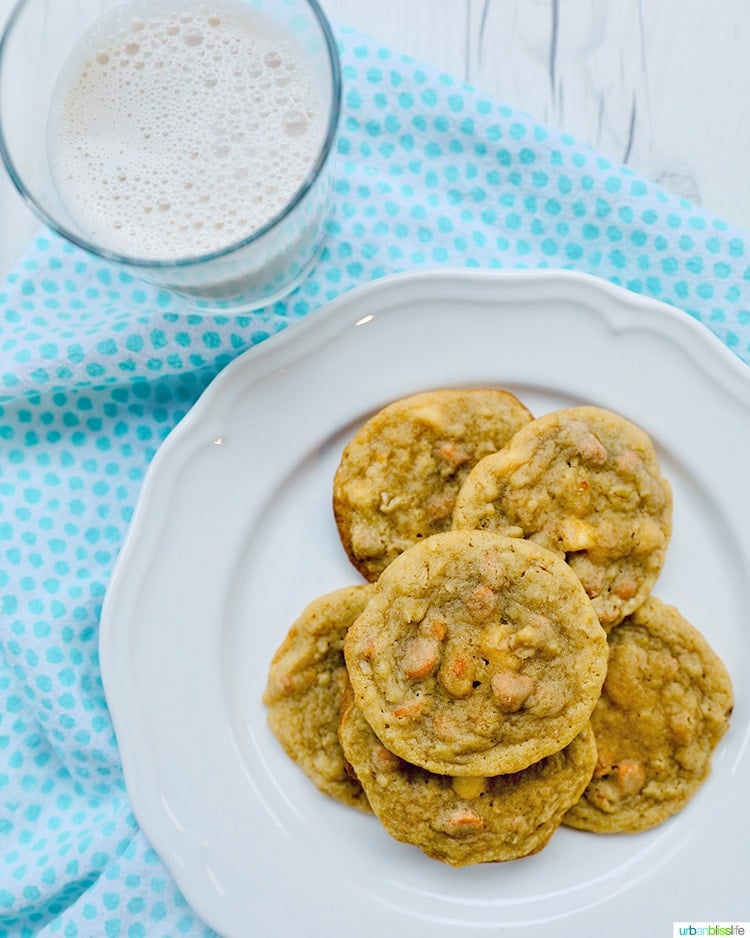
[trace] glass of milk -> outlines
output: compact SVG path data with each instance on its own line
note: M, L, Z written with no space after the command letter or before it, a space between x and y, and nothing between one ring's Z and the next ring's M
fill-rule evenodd
M13 10L0 43L0 151L15 186L44 223L82 249L122 266L139 278L182 295L193 305L209 310L243 311L264 307L290 292L306 277L322 249L328 215L341 90L339 61L329 23L314 0L57 0L21 0Z

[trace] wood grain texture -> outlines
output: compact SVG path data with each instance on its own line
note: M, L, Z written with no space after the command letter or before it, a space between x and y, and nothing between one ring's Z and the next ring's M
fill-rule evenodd
M479 88L596 147L613 160L623 162L677 194L685 196L728 221L750 229L750 186L745 182L750 144L750 119L746 116L750 86L750 8L744 0L719 0L718 5L701 0L617 0L425 0L379 0L378 4L347 0L321 0L329 16L467 80Z
M740 0L721 2L722 17L703 0L651 4L640 0L621 0L616 4L593 0L480 0L471 11L468 67L471 80L509 102L529 111L544 122L562 128L672 190L737 223L750 225L750 200L743 179L745 157L750 145L750 122L743 118L744 100L750 87L750 8Z

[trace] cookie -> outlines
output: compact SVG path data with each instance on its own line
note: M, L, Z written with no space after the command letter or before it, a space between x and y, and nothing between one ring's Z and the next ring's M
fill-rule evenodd
M491 388L432 390L396 401L369 418L344 449L333 483L333 512L343 547L352 563L368 581L374 581L391 560L409 546L433 534L450 529L454 499L465 477L479 459L503 446L519 428L533 419L528 409L509 391Z
M731 680L725 667L704 638L676 609L651 596L637 611L609 633L610 658L602 695L591 718L599 756L593 777L579 802L565 815L567 826L602 833L635 832L654 827L683 808L709 775L713 751L727 729L733 702Z
M371 585L359 585L339 589L313 600L292 625L270 664L266 688L263 695L269 726L287 753L321 791L345 803L368 811L367 800L358 782L352 777L343 755L338 738L338 726L343 689L348 683L342 648L346 631L366 605L373 592Z
M344 645L345 658L357 705L387 749L407 761L435 773L462 776L488 776L518 771L567 745L586 726L600 693L607 662L607 638L578 579L561 557L532 542L481 531L457 531L435 535L401 553L380 576L374 596L348 631Z
M651 591L662 569L672 528L672 498L670 486L661 473L652 441L644 431L615 413L593 406L580 406L543 415L522 428L502 451L482 459L467 477L457 497L453 517L453 529L485 529L530 539L563 556L575 571L592 600L603 627L607 630L637 609Z
M468 778L434 774L405 762L384 747L354 703L354 695L345 693L340 726L340 736L343 749L364 788L373 811L390 835L399 841L417 846L428 856L455 866L516 859L538 852L548 843L568 808L576 802L591 776L596 759L596 749L591 730L588 726L564 749L517 773L489 778Z

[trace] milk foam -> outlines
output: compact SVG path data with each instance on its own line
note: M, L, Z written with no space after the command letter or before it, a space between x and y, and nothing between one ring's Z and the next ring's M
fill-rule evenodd
M230 1L142 3L136 0L107 14L82 38L62 71L50 110L48 142L53 178L63 203L84 231L109 249L135 258L174 259L217 251L241 239L277 215L305 181L323 145L326 115L316 92L316 81L301 51L250 5Z

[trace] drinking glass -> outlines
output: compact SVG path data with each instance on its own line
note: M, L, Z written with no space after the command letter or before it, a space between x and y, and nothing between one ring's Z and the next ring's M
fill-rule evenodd
M81 35L102 17L123 4L121 0L20 0L12 11L0 41L0 153L13 183L34 212L48 227L87 252L118 265L144 281L173 292L201 309L238 312L262 308L287 294L302 282L318 258L325 238L325 221L330 208L335 141L340 112L341 84L339 59L331 28L316 0L232 0L235 7L244 5L273 20L306 59L316 82L315 92L323 109L324 129L319 150L304 179L281 210L255 230L251 228L232 244L204 253L159 258L132 256L109 248L81 226L62 199L51 173L48 127L50 105L60 72ZM145 0L156 3L175 5L175 0Z

